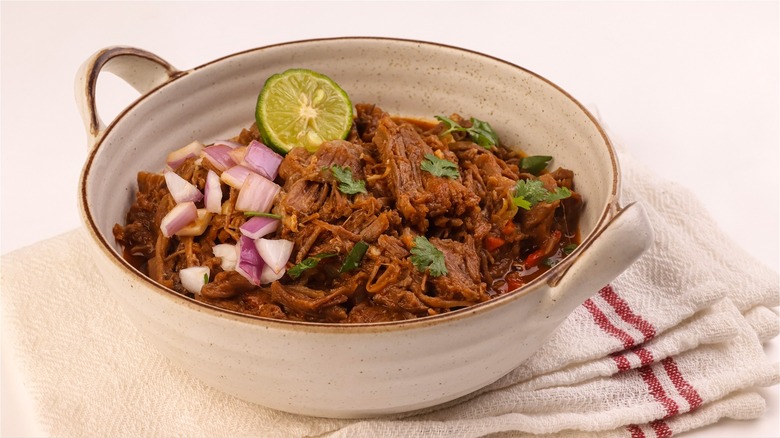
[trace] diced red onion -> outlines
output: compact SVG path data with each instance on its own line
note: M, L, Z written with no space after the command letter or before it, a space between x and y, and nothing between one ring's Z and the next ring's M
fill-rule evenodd
M283 159L283 157L272 150L262 143L252 139L252 142L248 145L246 154L240 164L245 166L272 181L275 179L278 173L278 169Z
M265 178L251 171L246 177L244 183L241 187L236 201L235 208L240 211L268 212L277 194L281 189L280 186Z
M197 141L193 141L193 142L181 148L170 153L167 157L166 162L171 169L176 169L188 158L193 157L197 157L201 152L204 147L204 145Z
M229 147L232 149L234 149L238 147L242 147L243 145L239 143L233 141L227 140L218 140L213 143L215 145L224 145Z
M222 269L226 271L235 270L236 265L238 257L237 245L225 244L213 245L212 250L215 257L220 257L221 261L221 265Z
M216 169L223 171L234 166L238 163L231 157L230 152L233 149L229 146L224 144L214 144L214 145L203 148L201 155L210 161Z
M260 285L260 276L262 272L262 269L265 264L263 260L258 253L253 240L245 236L241 236L238 245L238 262L235 269L238 273L246 278L253 284Z
M257 239L276 231L280 222L278 219L265 217L252 217L243 224L240 228L242 234L252 239Z
M180 203L192 201L196 202L201 200L203 198L203 194L199 191L197 187L174 172L167 170L163 172L167 187L176 203Z
M183 287L190 292L197 295L201 293L202 286L208 282L210 271L208 267L195 266L179 270L179 278Z
M222 193L220 177L213 171L209 170L207 174L204 192L204 202L206 210L213 213L221 213L222 197Z
M247 151L247 147L242 145L239 145L241 146L235 148L230 151L229 150L229 155L235 162L240 164L242 162Z
M230 186L237 189L241 189L247 177L250 173L254 173L249 169L243 166L237 165L224 171L220 176L221 180Z
M199 236L203 234L210 223L211 218L213 214L204 209L197 209L197 218L192 222L176 232L175 235L180 236Z
M183 228L197 219L198 213L194 202L187 202L178 204L163 217L160 227L162 232L165 237L170 237Z
M268 267L269 266L276 274L285 268L293 249L293 242L283 239L265 239L261 238L254 241L258 252Z
M271 269L269 265L265 265L262 270L259 280L261 284L266 284L271 283L282 278L286 272L286 269L283 268L280 272L275 272Z

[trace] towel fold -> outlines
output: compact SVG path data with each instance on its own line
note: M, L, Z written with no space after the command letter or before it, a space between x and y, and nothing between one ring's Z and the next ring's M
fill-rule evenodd
M516 369L485 388L441 406L389 418L358 420L312 418L271 410L216 391L182 371L157 352L129 322L95 270L83 230L76 230L2 256L2 327L32 397L37 416L47 433L59 436L317 436L341 437L520 436L667 437L711 424L723 418L745 420L760 417L767 406L755 388L779 384L778 366L769 362L761 345L780 333L780 319L773 308L780 305L779 275L748 255L720 231L692 193L670 182L662 181L622 153L624 201L643 201L655 230L655 244L638 262L576 309L541 349Z

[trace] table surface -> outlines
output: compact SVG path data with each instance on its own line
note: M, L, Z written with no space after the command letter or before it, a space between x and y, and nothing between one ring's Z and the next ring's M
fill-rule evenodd
M565 89L603 120L615 141L664 179L676 181L695 192L726 233L762 263L778 271L778 175L780 76L780 8L777 2L574 2L359 2L169 2L1 3L2 34L1 71L2 100L0 174L0 250L3 254L80 226L76 197L77 180L86 154L86 138L73 96L74 75L80 64L96 51L110 45L132 45L156 53L180 69L188 69L230 53L285 41L334 36L382 36L433 41L462 47L496 56L534 71ZM43 433L31 410L29 399L9 351L2 351L2 436L31 436ZM761 419L748 422L725 421L685 435L691 437L778 436L778 386L764 390L769 412ZM138 96L130 87L111 75L102 75L98 85L98 109L107 122ZM778 358L778 338L765 348L774 361ZM31 180L32 173L48 178Z

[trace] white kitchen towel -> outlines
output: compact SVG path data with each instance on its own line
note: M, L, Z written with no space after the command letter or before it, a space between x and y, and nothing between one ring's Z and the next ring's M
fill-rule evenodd
M248 403L203 385L160 355L131 325L95 270L83 230L73 231L2 257L2 326L44 429L55 436L476 436L497 433L585 436L667 436L706 425L723 418L751 419L764 414L764 401L752 388L778 384L778 372L764 354L760 343L778 335L778 317L769 307L778 306L778 275L737 248L716 226L691 193L671 183L662 182L624 156L624 198L644 202L657 235L652 249L616 280L599 291L569 317L541 350L504 378L477 393L424 412L363 421L312 418L275 411Z

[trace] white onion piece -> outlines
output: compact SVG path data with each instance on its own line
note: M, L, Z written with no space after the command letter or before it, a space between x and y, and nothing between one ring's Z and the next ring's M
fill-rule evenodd
M273 239L275 240L261 238L254 241L256 248L263 260L275 273L278 273L285 268L293 249L293 242L283 239Z
M197 217L194 221L177 231L174 235L181 236L199 236L204 233L210 222L213 213L209 212L205 209L197 209Z
M271 283L278 280L282 278L286 272L286 268L278 272L274 272L269 265L265 265L262 270L260 275L259 280L261 284L266 284Z
M245 166L272 181L275 179L278 173L278 169L283 159L283 157L275 152L265 145L253 139L248 146L247 151L240 164Z
M203 198L203 194L199 191L197 187L181 177L174 172L165 170L163 173L166 183L168 189L176 203L180 203L192 201L196 202L201 200Z
M268 212L269 211L276 196L281 189L281 187L273 182L251 171L246 177L244 183L241 187L236 201L235 208L240 211Z
M170 237L189 224L197 219L198 215L197 209L193 201L178 204L163 217L160 227L162 232L165 237Z
M257 239L276 231L280 222L278 219L265 217L252 217L239 227L242 234L252 239Z
M250 173L254 173L249 169L243 166L236 165L224 171L220 176L221 180L230 186L237 189L241 189L247 177Z
M222 192L220 178L214 171L209 170L207 174L204 190L204 202L206 210L212 213L221 213L222 207Z
M258 253L253 240L245 236L241 236L238 245L238 261L235 269L239 274L243 276L253 284L260 285L260 276L262 272L262 269L265 264L263 260Z
M179 270L179 278L183 287L190 292L194 294L200 294L202 288L208 281L210 271L208 267L195 266Z
M168 154L166 162L171 169L176 169L188 158L193 157L197 157L201 152L204 147L204 145L197 141L193 141L193 142L183 147Z
M227 145L221 144L217 144L206 147L202 150L201 156L207 159L218 170L222 171L236 165L238 163L230 156L229 152L233 149Z
M213 245L212 250L215 257L220 257L221 261L220 265L224 271L228 271L235 270L236 265L238 258L238 253L236 245L226 244Z

